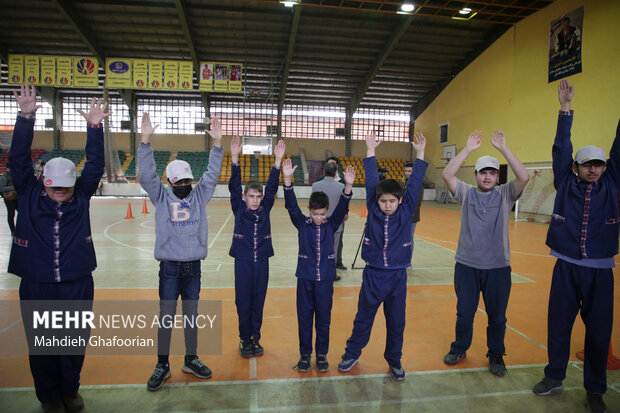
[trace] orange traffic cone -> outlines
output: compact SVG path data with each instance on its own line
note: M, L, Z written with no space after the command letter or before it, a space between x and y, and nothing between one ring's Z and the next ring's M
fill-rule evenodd
M147 205L146 198L143 199L142 214L149 214L149 212L147 208Z
M127 212L125 219L134 219L134 216L132 214L132 210L131 205L132 204L128 203Z
M607 364L607 369L610 370L615 370L620 368L620 359L619 359L613 355L612 346L611 342L610 340L609 348ZM580 360L584 361L584 350L583 350L576 352L576 357Z
M365 218L367 217L367 213L365 204L363 204L362 207L360 216L361 218Z

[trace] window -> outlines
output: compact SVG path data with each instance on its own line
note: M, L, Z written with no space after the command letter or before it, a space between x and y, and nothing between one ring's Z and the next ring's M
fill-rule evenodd
M12 127L15 123L16 117L19 111L19 107L13 95L0 95L0 125ZM49 130L52 128L45 128L45 119L52 119L52 106L41 98L39 95L36 99L38 104L43 106L37 110L34 130Z
M444 122L446 123L439 124L439 143L447 143L448 141L448 132L449 122Z
M352 123L351 140L364 140L368 132L374 131L377 138L386 141L409 142L409 136L410 113L406 111L387 110L378 109L358 109L353 116Z
M195 130L195 123L204 123L205 111L200 100L175 100L153 99L138 99L137 116L139 120L144 112L148 112L153 125L160 124L155 133L172 134L201 134L202 132Z
M277 135L277 106L269 103L251 103L229 102L213 102L210 110L212 116L216 116L222 121L222 133L225 135L230 135L262 137Z
M344 139L344 135L337 134L337 129L344 129L346 113L344 108L332 107L292 105L288 105L283 108L282 119L282 136L289 138L331 139L336 139L340 140Z

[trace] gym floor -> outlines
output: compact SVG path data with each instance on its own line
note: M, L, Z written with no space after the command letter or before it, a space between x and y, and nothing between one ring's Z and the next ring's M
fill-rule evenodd
M353 201L344 234L344 260L348 270L338 272L343 278L335 283L328 372L320 374L314 367L305 374L293 368L299 357L295 300L297 235L280 198L272 211L272 231L275 256L270 259L270 279L265 307L261 341L266 354L246 360L239 356L237 315L234 300L234 260L228 256L234 222L227 198L217 198L207 205L209 224L209 254L202 266L201 299L221 300L223 311L222 354L199 356L213 371L212 379L202 380L181 371L182 356L171 356L172 376L158 392L147 392L146 383L156 365L156 356L86 356L80 390L86 404L85 412L195 412L199 411L238 412L317 411L346 412L353 408L360 412L577 412L586 411L582 364L574 355L583 348L585 329L579 316L572 331L571 356L563 392L545 398L534 395L530 389L542 378L547 356L546 322L548 295L554 261L544 244L547 225L530 222L509 222L512 257L513 282L507 316L506 344L508 373L502 379L489 374L486 353L486 316L482 299L475 319L473 343L465 359L455 366L444 365L443 358L455 336L456 298L453 287L454 256L459 230L459 210L454 206L424 200L416 233L413 266L408 272L407 320L402 361L407 377L403 383L392 380L383 356L385 341L385 323L382 311L378 311L370 341L356 366L345 375L336 370L355 317L362 269L351 269L363 228L362 201ZM158 264L153 257L154 237L154 207L147 203L150 214L140 214L143 199L96 197L91 202L91 221L99 268L94 272L96 300L158 300ZM35 396L27 356L0 356L0 411L5 412L39 412L41 407ZM0 300L18 300L19 278L6 272L11 244L4 207L0 211ZM608 390L605 397L609 412L620 411L620 370L608 370ZM619 310L616 306L612 342L617 355L620 350ZM17 320L2 320L0 335L10 328L22 328ZM124 219L130 202L135 219ZM356 268L364 265L358 256ZM620 295L616 284L615 297Z

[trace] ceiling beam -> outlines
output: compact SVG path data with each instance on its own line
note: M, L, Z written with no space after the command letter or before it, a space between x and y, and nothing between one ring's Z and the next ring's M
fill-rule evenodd
M500 27L492 32L479 46L466 56L466 57L453 71L450 77L440 80L434 88L415 104L411 108L411 112L414 117L415 118L419 117L423 112L451 81L459 73L481 54L485 50L505 33L508 28L504 27Z
M192 36L187 17L187 6L185 0L175 0L175 4L177 12L185 38L187 45L193 60L194 66L196 73L199 73L200 66L199 59L194 42Z
M373 80L394 48L405 33L413 21L415 15L407 15L394 30L373 64L373 65L362 81L357 90L354 94L349 104L350 113L355 113L360 103Z
M93 55L97 58L101 66L105 67L105 60L104 55L100 50L95 41L92 35L73 8L72 8L67 0L52 0L52 2L79 36Z
M289 38L287 53L284 62L284 66L282 74L280 97L278 107L278 113L281 114L284 104L286 95L289 72L295 44L298 30L301 12L301 6L297 4L294 8Z

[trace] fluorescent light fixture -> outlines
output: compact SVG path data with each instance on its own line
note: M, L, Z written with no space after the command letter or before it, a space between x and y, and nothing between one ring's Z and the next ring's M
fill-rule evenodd
M472 12L471 8L465 7L460 10L459 9L459 14L466 15Z
M297 1L281 1L281 3L283 3L285 7L293 7L296 3L297 5Z
M408 2L401 4L401 10L404 12L412 12L415 8L414 4L409 2Z

